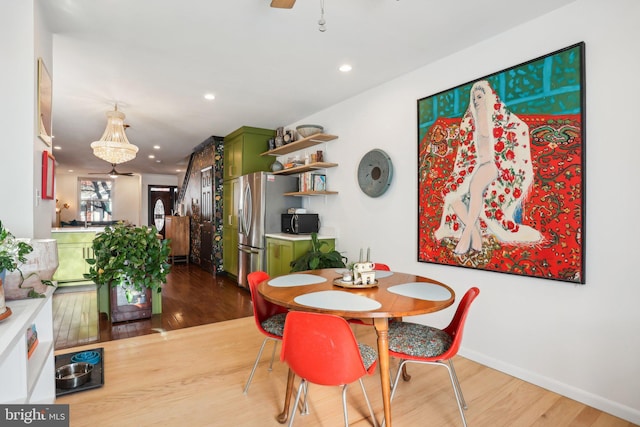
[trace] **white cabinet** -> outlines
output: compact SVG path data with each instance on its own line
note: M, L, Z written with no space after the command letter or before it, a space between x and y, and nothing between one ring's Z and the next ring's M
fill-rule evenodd
M52 306L53 287L49 287L44 298L33 298L18 300L10 300L5 303L12 310L12 315L0 323L0 377L2 381L0 388L0 403L11 404L50 404L55 402L55 371ZM33 325L37 328L38 344L31 356L28 357L26 338L27 329Z

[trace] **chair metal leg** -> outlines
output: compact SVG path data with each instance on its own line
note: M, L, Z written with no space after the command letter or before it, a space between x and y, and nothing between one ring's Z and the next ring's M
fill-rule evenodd
M309 387L309 383L305 381L304 394L304 401L303 406L301 409L301 415L308 415L309 413L308 399Z
M342 393L343 413L345 425L345 427L349 427L347 426L349 425L348 420L347 406L346 399L346 395L348 384L345 384L343 387Z
M447 368L454 392L459 410L463 423L464 427L467 427L466 418L465 418L463 406L461 402L461 398L459 394L459 391L456 385L457 378L455 378L455 373L448 364L443 362L435 363L443 366Z
M377 421L366 392L362 379L360 377L359 381L365 398L365 401L369 410L371 416L372 422L374 427L378 427Z
M253 367L248 380L243 391L244 394L247 394L252 380L260 359L265 346L268 340L272 340L275 341L274 348L274 356L275 354L275 347L277 344L277 340L274 339L269 337L266 337L263 341L263 342L257 356ZM272 357L272 362L270 363L273 363L273 359Z
M457 388L462 404L463 409L467 410L469 408L468 407L464 398L458 378L453 364L453 360L449 358L448 362L450 366L453 377L455 380L455 384Z
M440 362L430 362L416 361L402 360L398 368L397 374L393 383L392 392L389 400L392 401L395 395L400 377L404 373L403 368L408 362L414 363L436 365L444 366L447 369L453 389L456 400L462 420L464 427L467 427L466 418L464 414L464 410L467 409L467 406L461 391L457 376L453 367L451 360L447 361L450 363ZM385 427L385 422L383 419L382 427Z
M272 355L272 356L268 370L271 371L272 371L273 364L275 357L278 341L273 339L274 343Z
M288 427L292 427L295 415L300 399L301 395L306 388L306 380L302 379L301 378L301 382L298 388L298 391L296 397L290 416Z

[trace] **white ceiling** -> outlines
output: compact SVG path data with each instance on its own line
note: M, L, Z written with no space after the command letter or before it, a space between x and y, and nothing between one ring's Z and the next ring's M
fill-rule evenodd
M106 123L105 113L117 104L126 117L128 140L140 148L137 158L116 167L120 172L171 173L186 167L188 157L194 148L211 136L224 136L241 126L274 128L296 122L311 114L569 3L574 0L325 0L326 32L319 32L320 0L298 0L293 9L271 9L269 0L36 0L41 7L45 23L53 34L53 65L47 64L53 78L53 122L54 144L62 148L54 152L59 170L108 171L111 166L91 154L90 143L100 138ZM348 75L337 71L342 63L352 64L353 69ZM215 101L206 101L203 96L207 92L215 93Z

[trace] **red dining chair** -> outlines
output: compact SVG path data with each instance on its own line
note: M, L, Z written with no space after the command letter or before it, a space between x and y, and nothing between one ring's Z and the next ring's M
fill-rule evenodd
M389 324L389 355L401 360L394 382L391 397L392 401L397 390L398 382L406 363L415 363L437 365L447 368L464 426L467 426L464 411L467 407L453 363L453 358L458 352L462 340L463 330L470 306L480 292L477 287L472 287L466 292L457 308L454 316L449 325L443 329L402 321L393 322Z
M248 390L257 367L266 344L270 340L274 341L273 352L269 368L271 372L278 341L281 341L284 331L284 324L288 311L285 307L274 304L264 299L259 293L257 289L259 283L270 278L266 272L260 271L248 273L247 278L250 289L254 318L257 328L265 337L259 351L248 380L242 393L247 394Z
M306 393L309 383L331 386L343 385L342 395L343 411L345 426L348 426L348 416L346 402L347 385L359 380L374 426L378 426L362 380L362 376L374 373L377 362L377 355L374 349L364 344L359 344L345 318L333 315L308 312L299 312L293 311L288 314L285 326L281 354L281 360L286 362L290 368L301 380L290 417L289 426L292 426L296 410L302 393Z

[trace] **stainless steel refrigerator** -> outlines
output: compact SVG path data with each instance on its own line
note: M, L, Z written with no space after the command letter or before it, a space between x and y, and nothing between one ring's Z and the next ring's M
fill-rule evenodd
M281 232L281 214L286 213L289 207L302 207L301 198L292 196L283 196L287 192L294 192L298 190L298 180L296 176L276 175L265 172L257 172L239 177L240 189L238 212L239 223L238 228L239 232L238 281L240 286L248 288L247 274L254 271L266 271L266 243L265 234Z

